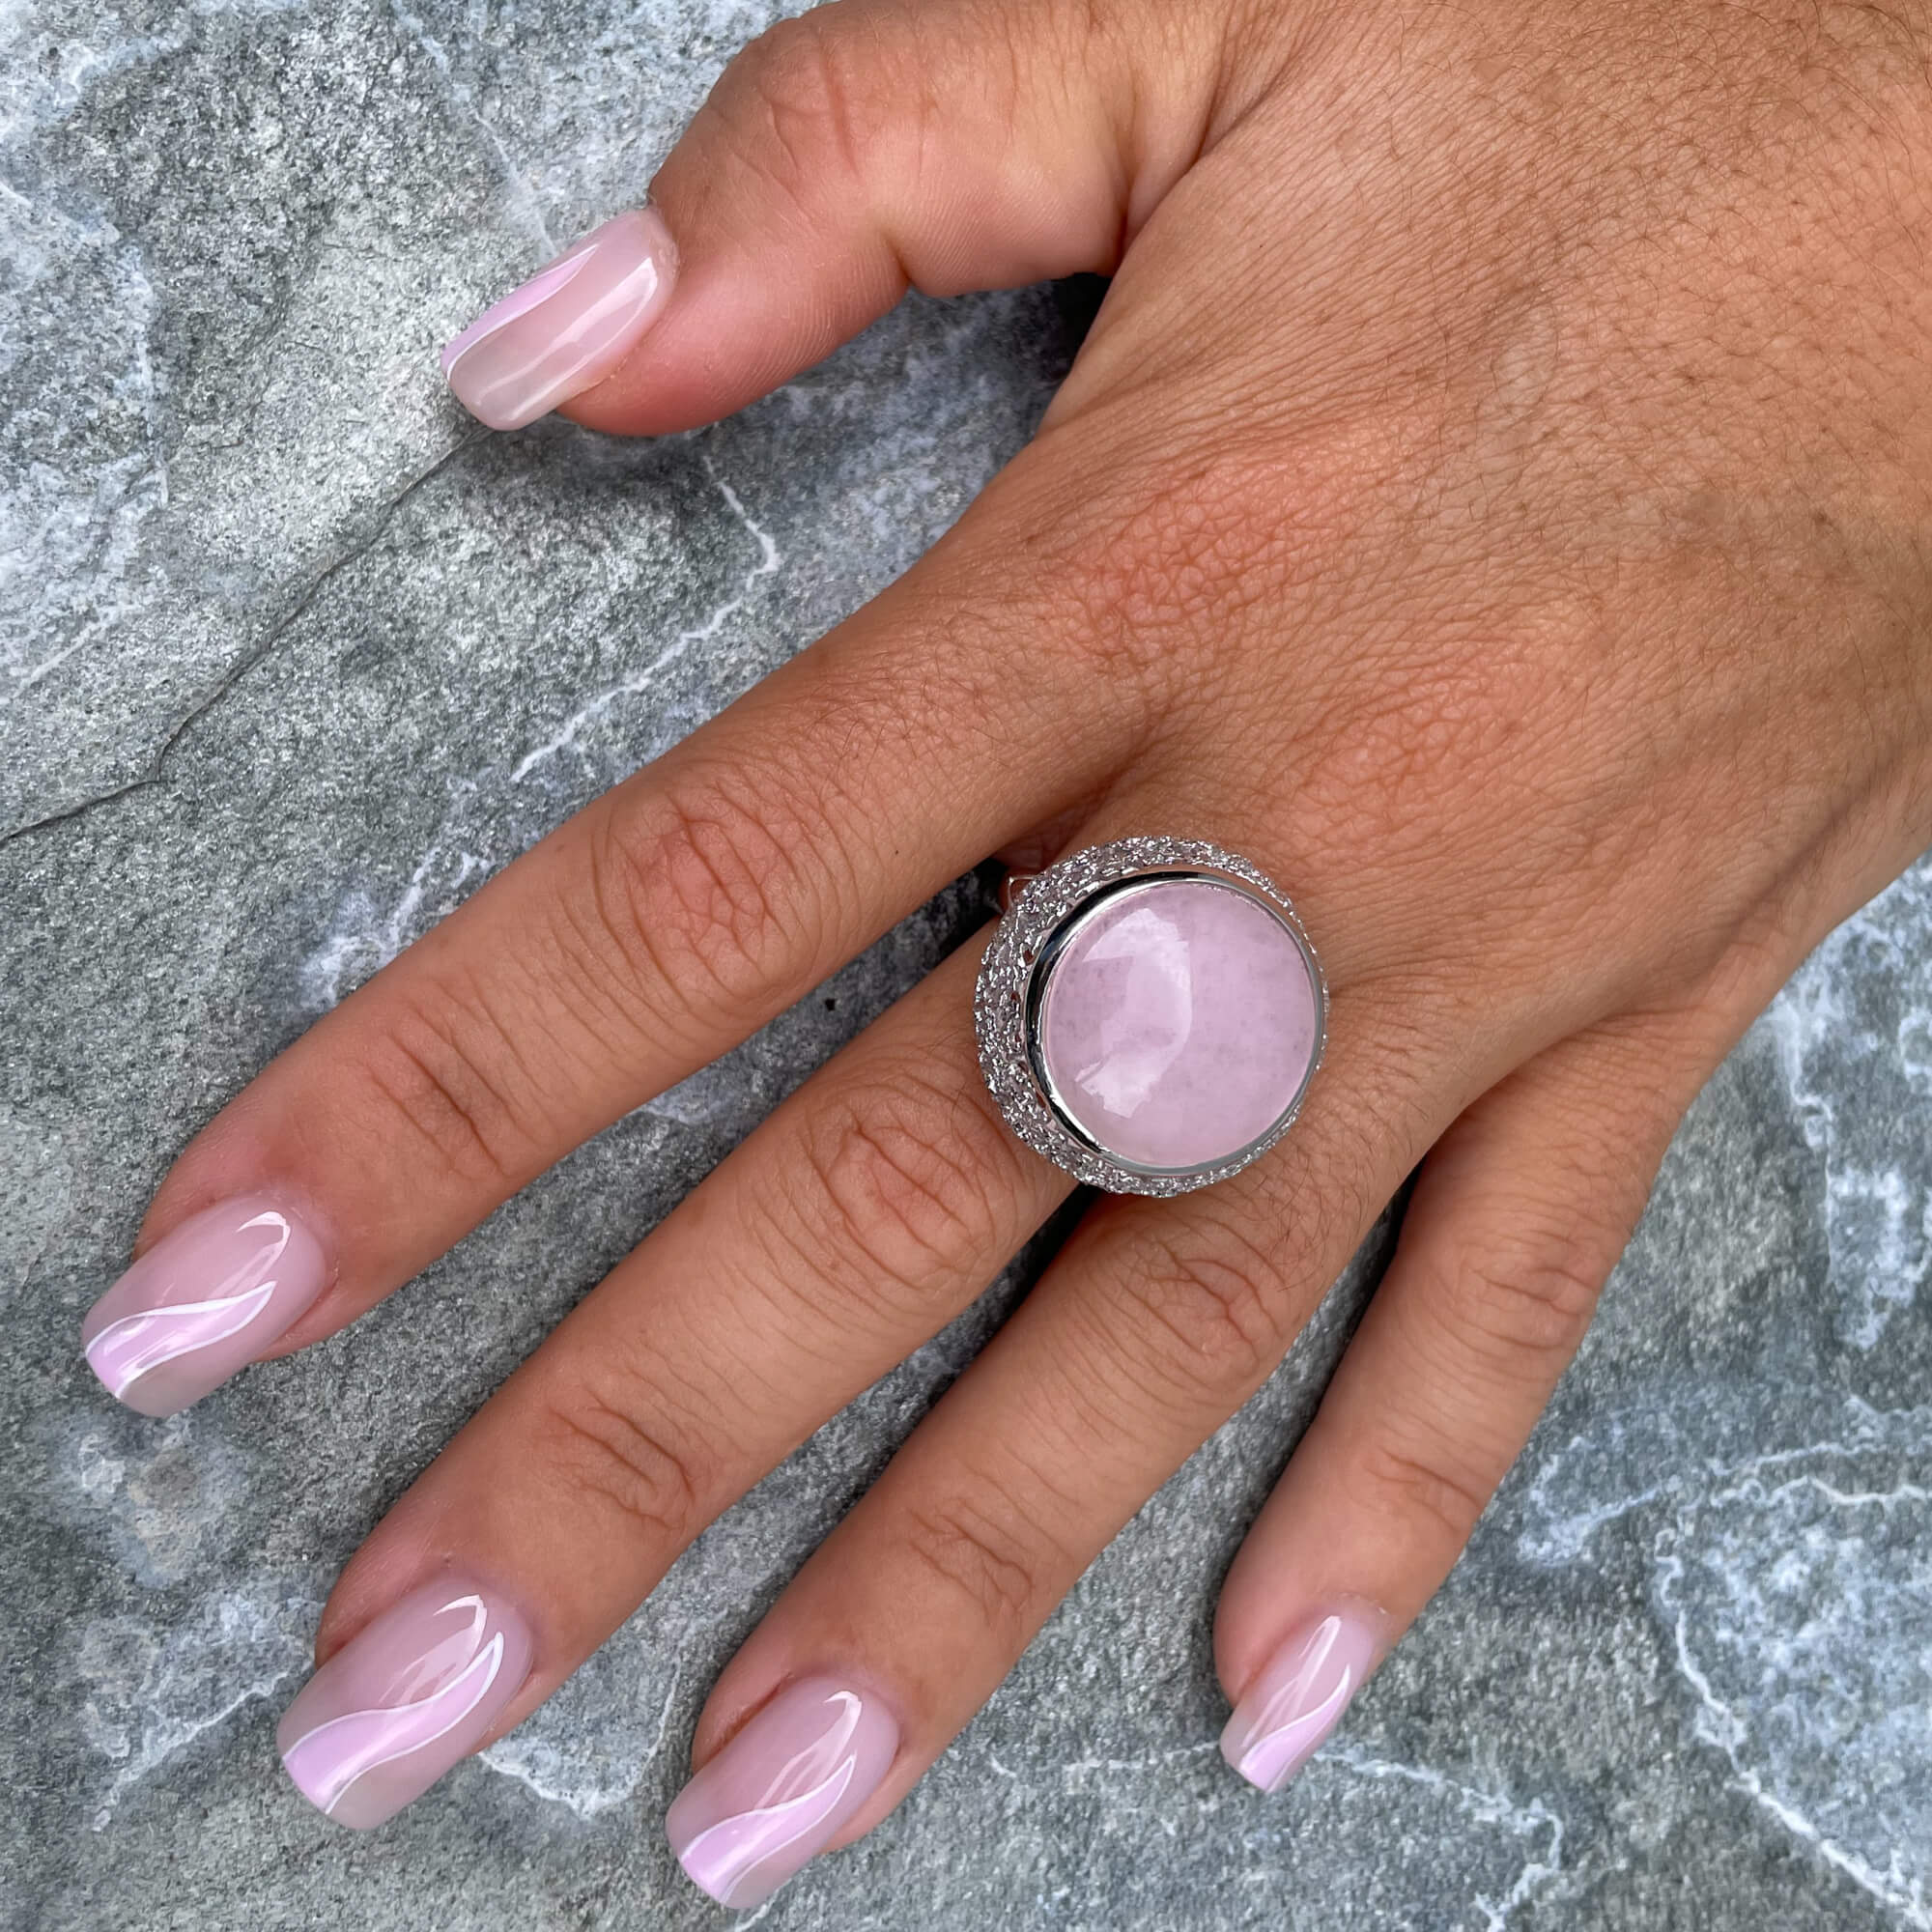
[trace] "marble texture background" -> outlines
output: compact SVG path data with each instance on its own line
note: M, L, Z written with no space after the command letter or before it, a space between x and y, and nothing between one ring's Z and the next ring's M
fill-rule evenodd
M270 1743L332 1575L386 1503L564 1309L783 1092L984 915L968 880L755 1040L566 1161L399 1298L304 1358L266 1368L166 1425L116 1410L85 1375L73 1338L175 1149L280 1045L582 799L671 742L910 563L1028 432L1077 341L1091 290L906 305L846 353L724 426L649 446L615 446L552 424L505 440L476 433L438 383L438 342L564 240L631 200L727 54L770 16L752 0L6 0L0 7L0 1925L66 1932L157 1928L681 1928L721 1921L672 1868L658 1831L707 1683L787 1577L996 1321L1025 1270L827 1428L696 1544L645 1608L538 1718L373 1837L328 1828L281 1782ZM1207 1629L1218 1576L1310 1407L1374 1274L1374 1244L1274 1380L1131 1524L914 1800L865 1846L817 1867L759 1916L774 1928L1932 1927L1932 868L1922 866L1823 947L1696 1104L1580 1361L1451 1582L1332 1746L1284 1798L1263 1802L1220 1767Z

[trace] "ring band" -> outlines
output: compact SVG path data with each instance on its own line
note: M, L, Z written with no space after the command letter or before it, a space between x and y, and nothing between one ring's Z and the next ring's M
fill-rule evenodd
M1232 1177L1267 1150L1292 1126L1325 1047L1327 993L1320 959L1288 895L1246 859L1205 841L1139 836L1072 853L1016 889L981 964L974 999L979 1056L987 1086L1018 1139L1085 1183L1111 1192L1171 1197Z

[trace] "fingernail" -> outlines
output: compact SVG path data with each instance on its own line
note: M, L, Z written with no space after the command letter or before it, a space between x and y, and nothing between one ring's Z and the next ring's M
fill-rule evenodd
M361 1830L380 1824L421 1794L481 1741L526 1677L534 1649L528 1626L500 1596L459 1575L417 1588L373 1621L310 1678L276 1726L283 1766L305 1798L335 1821Z
M169 1416L216 1388L288 1329L321 1293L329 1273L324 1250L314 1235L270 1196L248 1195L210 1208L190 1217L140 1257L90 1309L82 1323L81 1338L86 1360L111 1395L145 1415Z
M1335 1725L1378 1659L1385 1624L1378 1612L1367 1609L1331 1611L1294 1633L1277 1650L1235 1710L1220 1740L1223 1756L1239 1775L1265 1792L1277 1791L1301 1768Z
M741 1910L760 1905L807 1863L871 1796L895 1757L899 1735L897 1721L875 1696L824 1677L798 1681L771 1699L683 1789L668 1809L665 1826L673 1851L690 1879L718 1902Z
M442 370L453 393L474 417L496 430L519 429L608 376L655 322L668 299L675 275L675 246L660 214L650 208L623 213L596 229L466 327L442 351Z

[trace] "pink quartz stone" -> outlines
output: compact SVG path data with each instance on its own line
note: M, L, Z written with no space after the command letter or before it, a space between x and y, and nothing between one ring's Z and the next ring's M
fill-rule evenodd
M1102 899L1075 924L1051 964L1037 1017L1037 1051L1061 1107L1088 1138L1121 1160L1143 1169L1179 1172L1227 1160L1266 1133L1292 1105L1308 1076L1318 1042L1318 999L1310 965L1289 927L1263 902L1230 886L1184 878L1131 886Z

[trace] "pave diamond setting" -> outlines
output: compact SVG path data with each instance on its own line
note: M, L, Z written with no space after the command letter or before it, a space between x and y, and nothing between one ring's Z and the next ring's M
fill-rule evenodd
M975 1018L981 1073L1009 1124L1023 1143L1089 1185L1110 1192L1171 1197L1230 1178L1272 1147L1294 1122L1325 1048L1327 990L1320 959L1287 895L1247 860L1207 841L1155 837L1133 837L1074 853L1045 869L1017 890L983 959L976 987ZM1292 937L1307 968L1315 999L1315 1041L1308 1066L1291 1102L1262 1134L1211 1165L1179 1170L1144 1168L1096 1143L1058 1101L1041 1062L1036 1029L1045 980L1051 974L1060 941L1095 899L1129 881L1195 880L1235 888L1264 904Z

